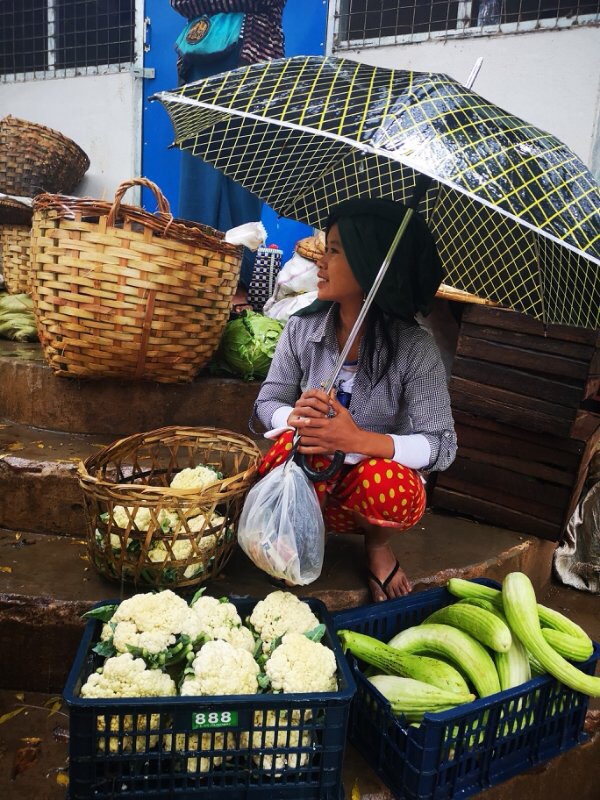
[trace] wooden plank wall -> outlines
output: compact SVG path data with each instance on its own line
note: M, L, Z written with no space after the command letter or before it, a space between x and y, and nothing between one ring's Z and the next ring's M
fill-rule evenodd
M437 475L431 495L432 506L472 516L495 525L552 540L558 540L575 507L586 476L587 467L600 438L600 405L597 398L600 381L600 332L562 326L545 326L532 318L509 310L471 305L464 309L450 383L450 388L459 446L456 461L448 470Z

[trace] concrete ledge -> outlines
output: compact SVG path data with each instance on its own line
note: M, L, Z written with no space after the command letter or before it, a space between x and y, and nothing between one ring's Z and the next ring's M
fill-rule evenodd
M110 379L96 380L78 380L55 376L45 361L40 344L18 344L0 340L0 407L4 418L17 423L55 431L69 431L75 433L108 435L111 441L120 436L170 425L203 425L225 428L247 434L249 418L261 383L212 376L203 374L190 384L168 384Z
M82 491L78 483L77 472L78 463L120 437L62 433L42 430L12 423L0 424L0 528L73 536L84 536L86 531ZM260 439L259 446L268 441Z
M8 531L0 531L0 563L5 569L0 578L0 661L3 665L3 688L25 688L38 691L61 691L76 650L83 627L80 615L97 601L126 597L136 592L134 587L108 581L99 575L89 561L84 539ZM510 571L519 570L529 573L539 588L550 573L551 550L546 542L507 531L428 511L417 528L398 536L393 543L396 554L417 591L445 584L450 576L470 577L487 576L499 580ZM333 611L362 605L370 601L363 569L363 537L356 535L332 535L327 538L324 568L320 578L309 586L292 589L297 595L317 597ZM220 575L207 584L207 594L214 596L247 596L260 599L279 586L250 562L238 547Z

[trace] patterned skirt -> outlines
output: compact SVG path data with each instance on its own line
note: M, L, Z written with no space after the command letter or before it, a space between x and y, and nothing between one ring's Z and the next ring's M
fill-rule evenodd
M390 459L371 458L354 465L344 465L333 479L314 483L323 513L326 530L338 533L356 532L360 527L360 520L382 527L405 531L414 526L424 514L426 501L425 489L418 472ZM292 448L293 431L286 431L277 440L264 457L259 468L259 477L263 476L286 460ZM314 469L323 470L331 461L325 456L311 456L308 461Z

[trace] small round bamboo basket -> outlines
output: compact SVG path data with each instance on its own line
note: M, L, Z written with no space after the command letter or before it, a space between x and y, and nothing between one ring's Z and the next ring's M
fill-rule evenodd
M302 257L315 262L325 254L325 238L323 233L319 232L314 235L300 240L299 240L294 248L297 253Z
M88 156L76 143L58 131L42 125L8 115L0 120L0 192L11 195L31 197L39 192L59 192L68 193L74 190L83 177L90 164Z
M31 293L31 227L27 225L0 225L0 250L2 254L2 268L6 289L10 294Z
M237 286L244 248L224 242L224 234L204 225L172 218L168 203L156 185L145 179L134 179L120 184L113 203L58 195L39 195L35 198L32 233L32 297L44 354L55 374L68 377L141 379L168 383L189 381L208 363L218 345L230 313L231 301ZM121 200L127 189L136 185L149 187L157 199L159 211L153 215L138 207L122 205Z
M80 464L78 472L79 482L83 491L87 523L86 538L91 561L102 575L111 580L158 588L192 587L214 578L226 564L235 546L237 525L246 493L254 481L261 458L261 451L250 438L229 431L212 428L168 427L123 438L103 449ZM224 476L202 490L172 488L170 483L181 470L200 465L210 467Z

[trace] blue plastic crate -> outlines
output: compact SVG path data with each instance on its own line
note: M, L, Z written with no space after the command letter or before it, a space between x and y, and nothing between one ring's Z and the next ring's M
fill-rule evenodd
M549 759L586 739L583 729L589 698L548 677L536 678L516 688L501 692L449 711L426 715L420 726L408 726L393 714L389 704L362 674L355 659L349 657L358 690L351 707L349 739L396 796L402 800L446 800L469 797ZM431 612L457 601L444 587L409 595L401 598L341 612L333 616L336 630L349 629L386 641L399 631L421 623ZM593 656L579 667L588 674L593 674L600 655L600 647L595 643ZM479 583L496 588L501 586L494 581L479 579Z
M341 650L330 615L322 602L310 598L306 601L327 630L322 642L334 650L338 666L339 691L313 694L266 694L210 697L179 697L127 699L84 699L79 696L82 685L102 661L91 649L99 637L101 622L88 621L63 694L70 711L70 773L69 800L108 800L116 797L134 800L243 800L247 798L287 800L340 800L344 795L341 778L351 700L356 688L348 663ZM250 614L257 600L231 598L242 618Z

